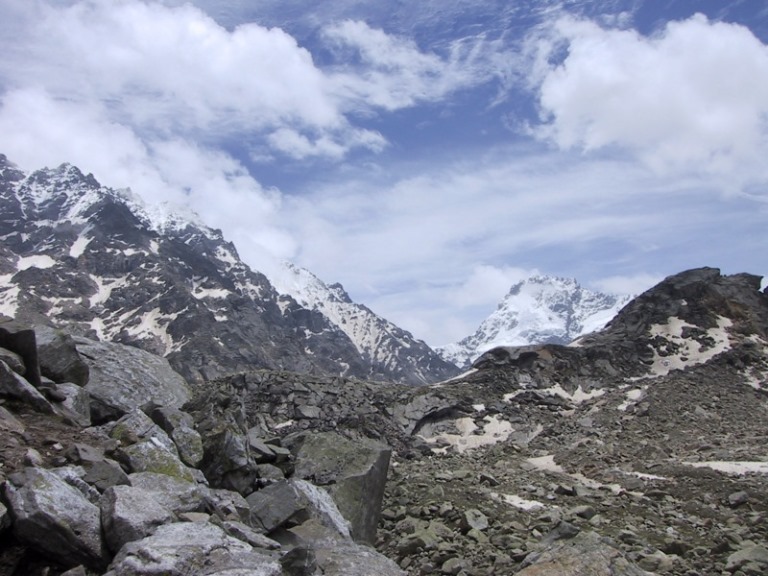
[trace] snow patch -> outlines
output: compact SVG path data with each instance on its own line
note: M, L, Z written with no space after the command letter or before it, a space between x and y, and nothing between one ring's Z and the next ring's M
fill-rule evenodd
M13 274L7 274L5 275L0 275L0 314L13 318L16 316L18 308L18 300L20 289L18 286L11 283Z
M504 394L503 399L506 402L510 402L519 395L529 390L531 390L544 395L562 398L574 404L580 404L586 401L603 396L607 392L603 389L595 389L588 391L584 391L580 386L572 393L567 392L559 383L551 387L542 389L523 387L523 389L510 393Z
M764 474L768 474L768 462L754 461L707 461L703 462L682 462L682 464L698 468L708 468L734 476L742 476L751 473Z
M91 241L92 239L87 236L84 230L73 243L69 251L69 256L76 259L80 257L84 252L87 246Z
M18 271L26 270L33 267L40 269L47 269L52 267L56 264L56 260L47 255L32 255L34 256L20 257L16 265Z
M654 349L654 362L649 371L654 375L659 376L668 374L672 370L684 368L706 362L718 354L731 348L730 340L727 330L732 324L730 319L723 317L718 317L718 325L706 331L707 337L714 341L714 345L706 348L694 338L683 338L682 333L684 328L698 328L677 317L669 317L667 324L656 324L651 326L649 334L653 337L659 337L669 340L677 349L665 357L659 354L658 350Z
M493 445L507 440L514 430L509 422L501 419L499 415L484 416L484 423L480 428L476 425L474 419L468 417L455 419L452 423L457 433L447 432L431 433L431 429L428 425L421 429L425 433L420 435L428 444L439 444L440 446L432 449L435 454L446 454L450 446L460 453L484 446Z
M625 393L625 401L618 405L616 408L621 411L626 411L630 406L638 401L643 395L648 386L640 388L634 388L630 390Z
M532 511L545 508L544 504L538 501L525 499L517 495L501 494L494 492L490 493L491 498L501 501L516 508L526 511Z

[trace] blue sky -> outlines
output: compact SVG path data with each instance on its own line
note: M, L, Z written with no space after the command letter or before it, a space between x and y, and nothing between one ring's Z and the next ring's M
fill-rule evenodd
M267 273L283 258L304 266L327 282L341 282L353 298L436 346L470 334L517 280L533 272L574 277L591 288L636 293L671 273L708 264L727 272L766 273L768 195L768 7L761 1L577 1L425 0L420 2L145 0L4 0L0 11L0 151L27 170L71 161L112 187L128 187L148 200L188 206L235 243L245 261Z

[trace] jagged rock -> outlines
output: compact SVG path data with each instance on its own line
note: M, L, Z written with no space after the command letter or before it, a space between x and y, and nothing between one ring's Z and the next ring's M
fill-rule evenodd
M605 542L600 536L593 532L583 532L572 539L561 542L539 553L535 553L524 562L525 568L515 574L522 576L581 576L588 574L595 576L652 576L626 559L622 553Z
M94 568L103 567L108 561L100 525L99 509L74 488L49 471L38 468L27 468L24 472L13 476L3 485L3 494L12 511L14 519L14 533L20 540L50 556L65 566L73 566L81 563Z
M176 452L175 444L165 431L151 420L144 412L139 409L133 409L112 424L108 425L110 437L118 441L124 446L129 446L136 443L141 440L150 440L154 439L158 444L167 450L172 452Z
M22 359L18 354L4 348L0 347L0 360L6 363L9 368L21 376L25 376L26 368Z
M24 373L24 377L33 386L38 388L41 383L40 372L38 360L38 352L35 331L31 328L11 319L0 319L0 347L15 353L22 359L25 368Z
M121 549L126 543L139 540L153 533L158 526L169 523L173 520L173 514L162 506L151 494L139 488L119 485L111 487L105 491L100 500L100 510L102 526L106 542L110 550L115 553Z
M204 456L202 439L199 433L195 430L192 416L175 407L160 407L151 412L150 417L157 424L171 437L178 451L179 456L184 463L190 466L195 467L199 465Z
M21 401L31 406L38 411L43 413L50 414L54 413L54 409L50 402L33 386L23 377L20 376L15 372L4 362L0 361L0 396Z
M388 446L366 439L352 441L336 433L327 432L302 435L295 439L294 453L296 460L294 477L311 479L320 486L326 486L343 516L350 522L352 539L373 544L375 541L391 452Z
M130 481L127 475L116 461L104 457L103 459L90 462L83 462L83 466L85 473L83 480L102 492L113 486L124 485L128 485Z
M221 526L227 534L249 544L254 547L269 550L276 550L281 548L281 544L257 532L252 528L246 524L236 521L229 520L221 522Z
M12 432L17 434L21 434L25 431L25 427L23 423L11 413L2 406L0 404L0 431L8 432Z
M158 527L154 534L136 542L132 542L123 547L112 562L105 576L184 576L191 574L202 576L281 576L281 568L276 559L269 555L255 552L250 545L228 535L219 527L209 523L174 523Z
M59 330L44 326L40 326L35 328L40 370L41 374L57 383L68 382L81 386L86 386L89 376L89 366L81 357L77 350L75 342L71 336Z
M753 545L744 548L730 555L727 560L726 566L726 570L733 573L739 570L748 575L756 575L764 574L768 568L768 550L765 546Z
M173 370L165 359L132 347L114 343L98 342L76 336L75 341L79 353L89 367L90 373L88 383L85 387L91 396L91 417L96 424L121 416L149 402L162 406L179 407L190 399L190 389L185 380Z
M62 393L64 397L62 404L68 411L78 425L84 428L91 425L90 406L90 396L88 392L79 385L67 382L64 382L56 385L56 390Z
M130 472L155 472L190 482L194 482L195 478L191 470L184 465L175 453L169 450L156 438L150 438L126 447L120 450L121 460L127 465Z
M237 429L226 428L216 433L206 435L204 439L204 458L199 467L213 486L225 488L234 490L244 495L250 494L253 490L254 484L258 475L255 462L251 459L247 446L247 437Z
M131 486L142 489L147 492L164 507L176 513L202 511L207 500L208 492L207 488L186 480L164 474L151 472L130 473L129 478Z
M250 507L247 501L240 493L231 490L214 488L206 491L205 495L206 501L206 505L220 520L225 521L231 520L249 523L251 516Z
M286 528L300 524L311 518L317 519L330 528L345 536L349 537L349 526L326 491L303 480L293 479L275 483L246 497L251 511L251 523L262 528L267 534L272 533L279 528Z

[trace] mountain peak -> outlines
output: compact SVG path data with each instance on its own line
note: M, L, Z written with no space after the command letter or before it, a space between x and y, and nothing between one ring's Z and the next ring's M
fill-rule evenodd
M483 321L475 333L456 343L439 348L441 355L459 366L467 366L485 351L498 346L517 346L548 343L566 344L583 334L602 328L630 298L593 291L583 288L575 279L535 274L514 284L492 314Z

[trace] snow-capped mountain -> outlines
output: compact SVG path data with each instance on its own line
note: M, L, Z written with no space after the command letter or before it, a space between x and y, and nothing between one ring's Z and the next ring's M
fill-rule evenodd
M279 293L290 296L303 307L319 312L349 337L364 360L378 372L390 374L399 379L406 378L405 369L423 382L429 381L432 374L439 373L448 374L454 370L436 361L434 351L423 341L415 339L411 334L377 315L364 305L353 302L341 284L326 284L309 271L286 262L280 271L269 275L270 280Z
M537 275L528 278L514 285L492 314L482 322L475 333L459 341L436 349L444 358L459 366L467 367L484 352L498 346L517 346L547 343L566 344L582 335L598 330L605 326L631 298L592 291L584 288L574 279Z
M351 331L342 329L345 309L362 316L364 308L349 302L346 309L335 303L342 293L330 286L302 304L287 294L280 295L264 275L249 268L239 257L236 249L219 231L206 227L195 216L182 215L166 206L147 206L129 191L109 189L70 164L25 175L0 154L0 314L21 319L53 323L88 336L131 344L166 357L192 383L224 374L261 367L421 384L450 377L457 370L425 345L369 311L365 324ZM322 303L324 296L334 302Z

